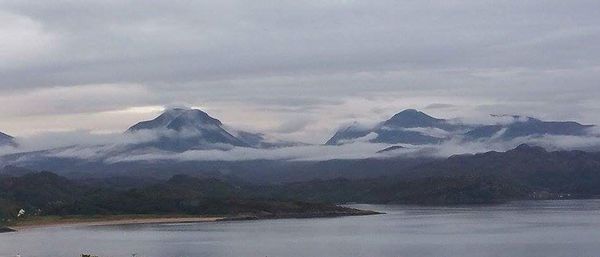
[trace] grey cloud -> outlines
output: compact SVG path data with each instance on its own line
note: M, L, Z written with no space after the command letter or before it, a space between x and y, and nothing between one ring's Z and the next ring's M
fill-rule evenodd
M395 69L419 69L472 67L487 68L530 67L536 69L551 67L568 67L597 64L597 44L580 45L582 41L595 42L598 36L597 15L598 3L590 1L579 1L569 4L551 0L542 6L533 2L509 1L501 3L494 1L454 1L452 5L443 2L353 1L311 1L305 2L283 1L276 4L265 1L228 1L216 3L212 1L177 1L168 3L159 1L124 1L80 2L66 1L51 4L37 1L5 1L1 8L8 12L30 18L48 32L57 36L59 45L48 58L16 71L7 71L2 75L25 74L36 74L28 83L32 86L43 85L130 82L167 82L264 76L279 74L318 73L337 71L371 71ZM13 76L3 76L3 80L19 83Z
M66 147L70 147L77 146L77 149L83 149L99 147L119 146L129 144L145 142L153 140L159 137L159 133L150 132L144 131L136 133L129 133L125 134L121 133L116 133L98 134L90 131L79 130L75 131L51 132L36 134L30 136L18 138L17 141L20 146L16 149L23 152L53 149L60 149Z
M444 109L449 108L456 107L456 106L452 104L436 103L432 103L434 104L430 104L424 107L426 109Z
M274 132L279 133L291 133L299 131L303 129L314 120L307 118L301 118L301 117L296 119L287 121L281 124Z
M214 150L195 150L177 154L171 153L150 153L138 155L117 156L106 159L107 163L139 161L166 160L183 161L196 161L219 160L228 161L251 160L277 160L300 161L314 161L336 159L359 159L373 157L376 151L380 150L384 145L364 143L357 143L344 146L324 146L320 145L308 146L300 146L283 148L267 149L255 149L238 147L228 151Z
M597 83L600 79L600 2L591 0L571 1L466 1L339 1L141 1L42 1L0 0L0 35L4 40L0 44L0 99L3 104L0 114L0 130L16 134L40 130L77 129L123 130L135 117L101 114L133 107L162 106L174 103L208 107L227 118L236 117L247 108L256 119L231 119L232 123L261 130L287 132L291 137L322 141L340 124L356 119L362 122L374 122L405 108L426 108L441 117L471 117L483 121L489 113L510 113L530 115L546 119L574 119L587 123L600 123ZM303 127L301 122L291 122L300 111L312 122ZM95 119L86 119L77 114L88 114ZM138 114L135 118L149 118Z
M541 136L537 137L518 138L510 141L500 141L492 139L482 141L466 142L459 139L450 140L438 145L424 145L420 146L404 145L403 149L381 153L377 152L390 146L385 144L370 143L366 142L367 138L349 144L337 146L309 145L268 149L258 149L239 147L210 150L192 150L181 153L167 152L151 149L133 153L122 154L118 152L118 146L114 145L79 147L70 147L62 149L56 149L42 155L48 157L72 158L109 163L146 161L213 161L272 160L303 161L317 161L337 159L391 158L403 158L430 157L445 158L453 155L472 154L490 151L506 151L514 148L523 143L541 146L551 150L595 150L600 149L600 138L596 137L558 136ZM17 161L34 161L35 156L27 157Z
M20 152L18 148L11 146L0 146L0 156Z
M4 95L0 94L0 101L3 104L4 112L0 113L0 117L46 115L51 114L55 115L66 114L89 113L123 109L129 107L133 102L142 103L152 103L153 96L142 86L134 84L100 84L98 85L90 85L70 87L57 87L37 89L20 94L16 93Z
M450 136L451 134L450 132L437 128L426 127L422 128L423 127L419 127L415 128L407 128L401 129L405 131L410 131L417 132L423 135L439 138L446 138Z

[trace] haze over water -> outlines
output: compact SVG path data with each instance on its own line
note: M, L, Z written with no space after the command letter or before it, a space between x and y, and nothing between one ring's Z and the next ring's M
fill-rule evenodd
M141 256L155 257L174 256L233 257L271 256L286 257L310 256L346 257L383 256L387 257L410 256L524 256L528 257L595 256L600 252L600 200L570 200L564 201L519 202L495 206L434 207L359 205L354 207L383 211L388 214L372 216L312 219L295 219L221 222L217 223L64 227L34 229L0 235L0 256L13 256L19 252L23 257L77 256L83 252L106 256L130 256L134 252Z

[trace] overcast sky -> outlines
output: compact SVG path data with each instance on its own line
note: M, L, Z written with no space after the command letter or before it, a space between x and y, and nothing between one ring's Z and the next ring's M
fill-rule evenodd
M0 130L15 136L29 136L37 133L82 130L98 133L120 132L137 121L154 117L166 106L183 105L201 108L230 126L272 134L282 138L322 143L342 124L357 120L368 123L384 119L405 108L416 108L441 118L466 117L476 120L490 113L523 114L549 119L567 119L600 125L600 1L554 0L535 1L519 0L368 1L348 0L290 1L215 1L52 1L0 0Z

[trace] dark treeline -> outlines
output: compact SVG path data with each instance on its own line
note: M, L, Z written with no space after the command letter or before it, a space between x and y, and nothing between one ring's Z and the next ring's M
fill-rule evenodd
M275 218L290 217L317 217L373 214L373 212L357 210L324 203L313 203L269 197L258 197L254 194L248 194L249 188L241 187L232 183L210 178L198 178L182 175L177 175L166 181L150 185L120 189L114 186L105 186L100 182L93 184L76 182L49 172L38 172L16 177L5 176L0 178L0 216L4 222L14 219L21 209L25 210L27 216L57 215L61 216L74 215L110 215L133 214L178 214L201 215L222 215L236 217Z

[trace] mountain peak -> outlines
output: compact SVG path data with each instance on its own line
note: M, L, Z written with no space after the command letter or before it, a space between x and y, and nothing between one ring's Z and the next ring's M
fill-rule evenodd
M154 119L140 122L129 128L126 133L133 133L143 130L149 131L158 134L158 139L145 145L167 150L183 151L193 149L207 149L216 148L220 149L226 145L248 147L263 148L280 147L284 146L297 145L298 143L268 139L262 134L235 130L227 127L219 120L211 116L202 110L186 108L170 108Z
M184 110L167 125L167 129L173 129L179 131L183 129L189 129L196 128L204 126L208 126L219 127L223 125L219 120L212 117L206 113L200 110L196 109L192 109L188 110Z
M535 146L533 146L528 144L520 144L520 145L513 149L512 152L546 152L546 149L542 147L533 145Z
M423 113L415 109L406 109L397 114L414 114Z
M396 114L388 120L384 122L384 125L388 126L403 127L407 128L414 127L432 127L439 123L445 120L435 118L415 109L407 109Z
M406 109L396 114L389 119L379 124L373 128L359 130L348 127L338 130L332 138L328 140L326 144L331 145L342 144L346 142L352 142L352 140L363 137L372 133L377 137L368 141L372 142L394 144L404 143L409 144L432 144L441 142L440 132L445 135L450 131L458 130L462 126L450 123L443 119L439 119L435 118L415 109Z
M391 119L405 119L409 118L424 119L437 120L441 120L436 118L435 118L423 112L419 111L415 109L406 109L394 115Z
M183 129L189 129L196 128L200 126L215 126L219 127L223 125L219 120L212 117L205 112L197 109L173 108L166 110L159 116L152 120L140 122L129 128L126 132L133 132L141 130L166 129L170 129L179 131Z
M16 146L16 144L14 139L15 138L11 136L4 133L0 132L0 146L7 146L5 145L12 146Z

